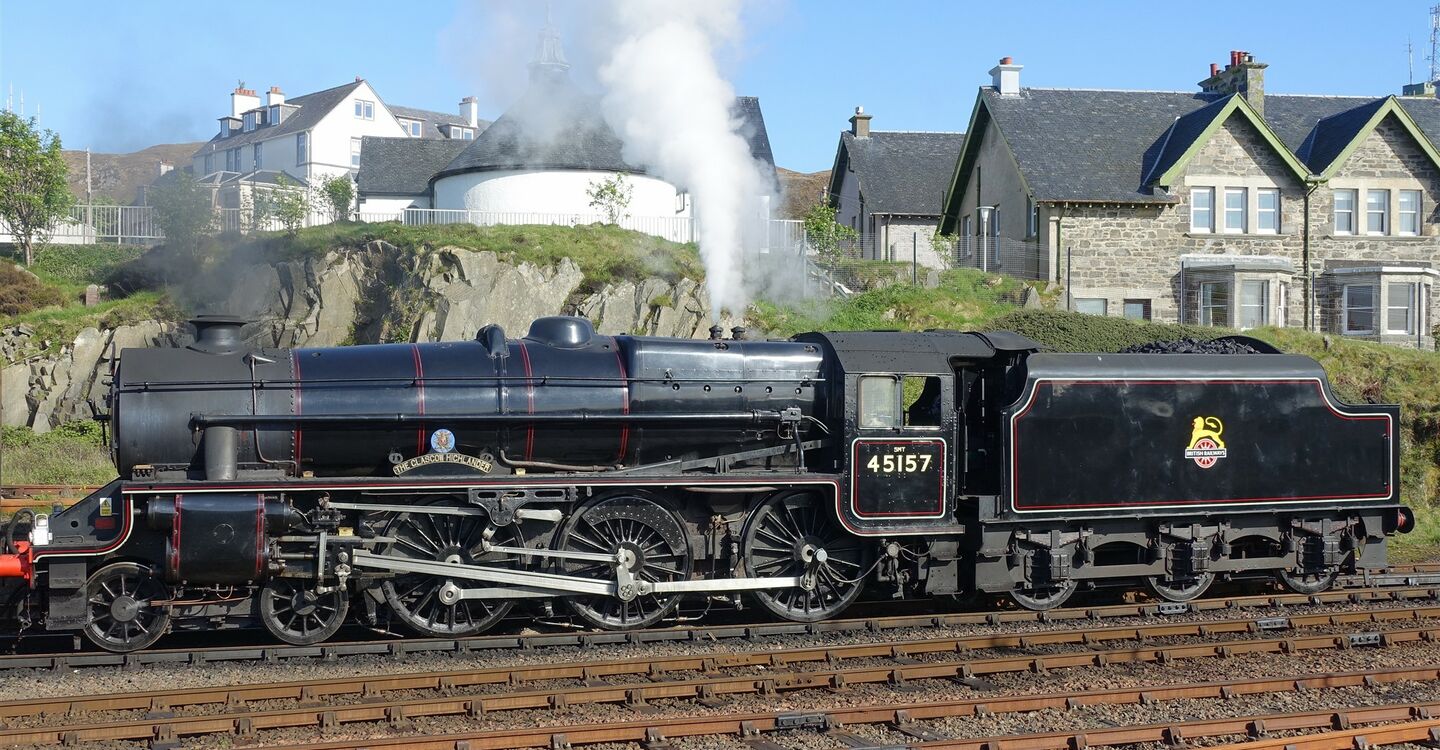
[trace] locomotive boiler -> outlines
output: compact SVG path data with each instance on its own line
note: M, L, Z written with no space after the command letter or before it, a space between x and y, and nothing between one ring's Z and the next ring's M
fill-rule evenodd
M713 332L710 340L598 335L584 318L541 318L519 339L487 325L471 341L300 349L249 347L238 319L199 318L189 347L125 350L112 376L108 413L118 479L71 508L11 527L0 563L14 618L56 631L78 630L104 649L146 648L169 631L259 625L283 642L314 643L330 637L348 620L428 635L471 636L510 618L567 618L598 628L646 628L686 608L757 607L774 616L807 623L836 615L868 592L889 598L996 594L1035 610L1059 606L1079 589L1142 587L1164 601L1200 597L1216 579L1264 578L1301 591L1321 591L1341 573L1385 566L1385 539L1413 524L1398 492L1398 408L1340 403L1313 359L1278 354L1053 354L1012 332L818 332L767 342Z

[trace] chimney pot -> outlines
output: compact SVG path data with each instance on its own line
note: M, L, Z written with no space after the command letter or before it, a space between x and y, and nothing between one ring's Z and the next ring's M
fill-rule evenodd
M356 75L355 78L355 82L362 82L363 80L362 76Z
M1020 94L1020 72L1023 66L1013 62L1013 57L1008 56L1001 58L1001 63L990 70L993 88L999 93L1006 96L1016 95Z
M856 106L855 113L849 120L851 127L851 133L857 137L869 137L870 133L870 122L872 116L864 112L863 106Z
M1213 77L1217 75L1219 71L1219 66L1215 63L1210 63L1210 76Z

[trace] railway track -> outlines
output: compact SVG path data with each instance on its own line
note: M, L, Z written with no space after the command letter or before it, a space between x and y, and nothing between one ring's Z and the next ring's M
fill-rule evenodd
M1331 614L987 635L834 646L559 663L232 686L9 701L0 703L0 719L12 728L0 728L0 745L69 744L115 740L158 740L218 734L252 735L263 730L304 727L327 730L362 722L404 723L422 717L487 717L497 712L612 704L644 710L653 701L691 701L715 708L728 698L745 695L773 696L803 690L843 691L857 685L907 686L921 680L948 680L984 690L987 675L1201 659L1220 659L1249 654L1295 654L1440 642L1440 626L1411 624L1440 619L1440 605ZM1343 632L1265 637L1279 629L1344 628ZM144 712L146 717L104 721L103 713ZM977 651L1031 650L1031 653L981 657ZM1156 639L1201 639L1197 642L1145 645ZM970 711L991 710L992 701L971 701ZM32 726L46 717L64 717L62 724ZM1434 668L1392 672L1426 674L1437 680ZM1136 641L1141 645L1106 648L1123 641ZM1036 653L1056 646L1077 648ZM1387 627L1373 630L1356 627L1379 624Z
M0 671L18 669L134 668L153 666L255 661L272 663L316 659L332 661L347 657L376 656L400 658L430 654L464 654L484 651L521 650L736 640L755 641L769 638L891 632L965 626L992 626L1013 623L1095 622L1123 618L1170 618L1210 612L1326 605L1440 600L1440 585L1397 585L1356 589L1339 589L1312 595L1276 594L1221 597L1186 603L1143 603L1067 608L1041 612L1022 610L848 618L811 623L703 624L624 631L597 631L510 635L486 635L463 638L399 638L325 643L308 646L269 644L147 650L133 653L81 652L76 648L60 652L0 654ZM1437 574L1395 573L1406 581L1425 580Z
M926 723L932 720L1042 711L1071 711L1090 706L1142 705L1179 700L1222 700L1295 691L1377 686L1399 682L1440 683L1440 667L1429 665L1421 667L1164 685L1110 690L985 697L931 702L907 702L844 707L822 711L750 713L643 719L634 721L541 726L438 735L410 734L404 737L269 746L294 750L338 750L362 745L368 748L402 747L417 750L519 750L525 748L564 748L605 743L639 743L648 748L658 748L677 738L730 735L757 750L785 750L779 742L788 731L819 731L843 747L881 747L849 731L864 726L887 728L912 739L905 746L941 750L1063 750L1154 742L1181 746L1188 740L1225 737L1258 738L1273 732L1328 730L1323 736L1277 737L1234 747L1249 750L1357 750L1357 736L1374 745L1440 738L1440 721L1419 718L1438 711L1434 702L1400 703L1353 709L1247 715L1233 718L979 738L953 738Z

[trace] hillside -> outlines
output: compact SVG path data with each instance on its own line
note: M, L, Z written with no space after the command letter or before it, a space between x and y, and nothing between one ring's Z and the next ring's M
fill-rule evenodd
M180 169L189 164L191 156L202 144L196 143L159 144L136 152L119 154L91 152L92 190L95 198L123 205L132 205L138 188L151 182L159 175L159 165L164 162ZM83 203L85 196L85 152L81 150L65 150L63 154L69 168L68 183L73 194Z
M777 218L788 219L800 219L808 209L819 201L828 187L830 179L830 170L808 173L803 173L777 167L776 171L783 191L783 201L777 212Z

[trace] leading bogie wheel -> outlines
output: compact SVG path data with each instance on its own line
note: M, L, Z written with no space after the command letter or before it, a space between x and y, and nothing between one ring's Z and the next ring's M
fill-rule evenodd
M813 622L836 616L853 604L863 591L870 567L869 556L864 541L844 530L834 518L832 506L813 493L784 493L770 497L753 511L747 520L742 540L742 557L749 577L791 577L801 579L802 585L757 591L755 597L763 608L779 618L800 622Z
M270 633L283 642L295 645L310 645L326 640L335 634L343 624L348 612L349 601L348 592L338 587L323 593L316 593L312 581L292 578L272 578L265 583L260 592L260 611L262 623Z
M86 584L88 620L83 632L88 640L105 650L120 653L135 651L152 645L167 631L170 620L170 610L165 602L169 600L169 588L156 576L153 568L138 563L120 562L104 566L92 574Z
M556 539L556 546L560 551L612 555L621 559L630 579L637 583L683 582L691 577L692 557L685 527L673 511L657 497L636 494L609 496L592 501L570 515ZM651 627L674 611L682 599L681 594L622 594L618 591L612 594L577 595L566 598L566 605L579 619L595 627L614 630ZM613 582L617 582L617 563L591 560L560 559L556 573Z
M514 606L514 599L464 596L467 592L500 586L478 580L418 573L400 573L382 583L382 593L395 618L405 627L422 635L437 637L464 637L484 632L504 618ZM461 515L426 513L420 505L415 511L397 514L386 527L386 535L395 539L383 549L383 554L424 561L516 569L524 566L512 554L485 550L485 535L490 530L490 543L496 546L524 547L519 530L513 525L494 527L486 515L474 514ZM458 508L458 503L431 503Z

